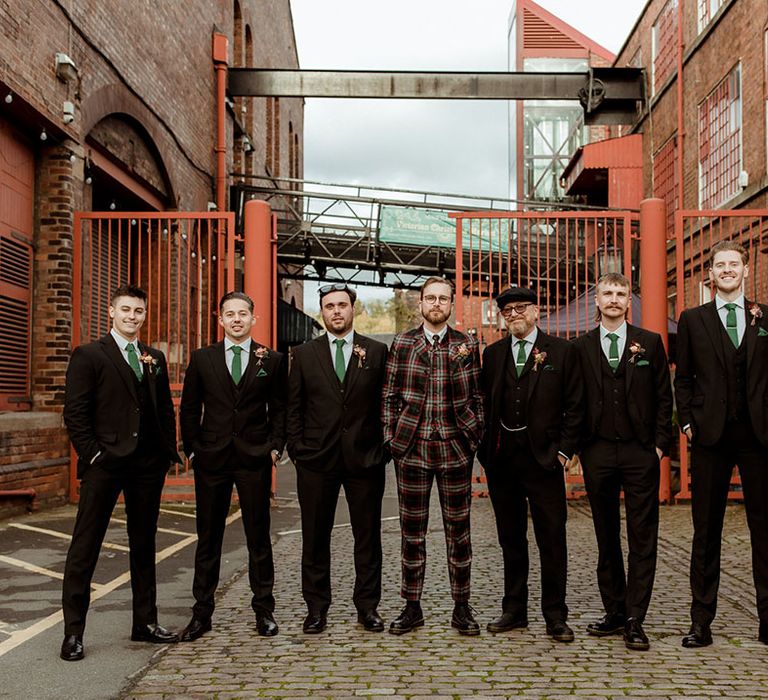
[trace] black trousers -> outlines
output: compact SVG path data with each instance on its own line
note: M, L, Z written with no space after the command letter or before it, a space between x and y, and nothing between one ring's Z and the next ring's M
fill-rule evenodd
M215 608L214 597L219 580L222 544L234 485L237 489L248 552L249 581L252 593L251 605L254 611L273 611L275 606L273 594L274 570L270 532L271 457L265 456L258 464L242 467L230 462L224 468L207 470L204 464L194 464L198 544L196 549L193 593L195 600L193 612L197 618L210 619Z
M168 466L168 459L143 457L134 461L126 459L116 463L93 464L86 469L80 484L80 498L72 537L65 564L62 594L65 635L83 635L90 601L91 583L102 545L114 507L121 492L124 496L127 525L134 625L157 623L155 556L155 541L161 494Z
M755 585L758 616L761 622L768 623L768 449L758 442L748 422L727 423L723 436L716 445L708 447L697 444L695 433L692 445L691 487L692 493L692 514L694 530L691 558L690 579L692 594L691 617L693 622L710 624L715 617L719 584L722 531L730 481L734 465L738 465L742 484L745 510L751 539L753 577Z
M381 511L385 482L383 465L366 469L351 469L344 466L340 457L336 464L327 471L316 471L297 466L297 487L302 526L302 592L309 611L324 615L332 601L330 571L331 563L330 544L340 488L343 486L349 510L354 543L354 563L356 576L353 593L353 602L358 610L368 610L378 606L381 596L382 555L381 536Z
M566 620L568 615L566 602L567 564L566 522L567 518L564 472L559 463L551 470L545 469L535 460L525 442L520 437L517 449L506 459L508 464L486 471L489 493L495 515L499 542L502 549L504 569L504 595L502 603L503 612L522 617L527 617L529 560L527 533L528 506L530 505L534 534L539 551L541 572L541 607L545 620L549 623Z
M660 477L659 461L654 448L648 449L635 440L625 441L597 440L582 450L581 456L587 493L589 498L598 548L597 580L604 608L608 614L620 614L644 620L651 599L656 568L659 514L658 496ZM628 548L627 569L625 574L624 557L622 550L620 513L622 488L624 492Z

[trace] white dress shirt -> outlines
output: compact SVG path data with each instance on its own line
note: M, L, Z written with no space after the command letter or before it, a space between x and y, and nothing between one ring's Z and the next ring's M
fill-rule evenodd
M354 342L354 330L351 330L349 333L341 338L345 341L342 350L344 359L345 367L348 367L352 355ZM328 332L326 334L329 344L331 355L332 365L335 369L337 345L334 342L338 337Z
M627 324L625 320L618 328L612 331L607 330L601 323L599 327L600 328L601 346L606 359L610 360L609 351L611 340L607 337L608 333L615 333L618 337L617 341L618 349L618 358L621 359L623 355L626 344L627 334Z
M739 297L731 302L724 301L720 296L716 295L715 300L717 311L723 325L727 330L726 320L728 311L725 307L725 303L732 303L736 305L736 327L739 344L741 344L746 328L745 300L743 293Z
M241 363L241 376L244 376L248 364L251 346L251 338L249 337L245 339L242 343L237 344L232 342L228 337L224 337L225 360L230 376L232 373L232 365L235 353L230 349L234 346L237 345L242 348L242 352L240 353Z

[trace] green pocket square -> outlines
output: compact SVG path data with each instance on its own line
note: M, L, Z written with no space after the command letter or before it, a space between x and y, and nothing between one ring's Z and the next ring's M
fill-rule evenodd
M768 336L768 330L767 330L761 326L758 329L758 336Z
M262 368L263 369L259 369L258 373L255 375L258 377L263 377L268 376L266 371Z
M639 367L644 366L649 366L649 361L645 360L639 360L637 363L638 368Z

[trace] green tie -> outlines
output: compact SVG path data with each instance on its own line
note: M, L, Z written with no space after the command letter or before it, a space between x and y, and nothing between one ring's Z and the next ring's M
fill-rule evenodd
M522 373L527 360L525 349L526 343L528 341L522 340L517 341L518 349L518 353L515 366L517 376L520 377Z
M346 340L337 338L333 341L336 346L335 363L335 371L340 381L343 382L345 377L346 369L346 365L343 351L343 347Z
M231 349L233 353L232 367L231 372L232 378L235 384L238 385L242 377L242 366L241 357L242 347L236 345L232 345Z
M739 344L737 325L736 308L736 303L727 303L723 306L727 309L726 324L726 331L734 346L738 348Z
M618 335L614 333L608 333L607 337L610 341L608 357L608 362L610 366L614 371L618 368L620 361L618 349Z
M125 348L128 356L128 361L135 374L139 381L143 380L142 379L142 372L137 355L136 354L135 348L133 343L127 343Z

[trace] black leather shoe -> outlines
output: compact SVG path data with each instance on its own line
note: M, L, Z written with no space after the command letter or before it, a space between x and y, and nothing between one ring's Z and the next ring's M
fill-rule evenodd
M358 622L363 626L365 630L373 632L383 632L384 628L384 623L382 619L375 608L363 611L358 611Z
M546 624L546 633L554 639L555 641L567 643L574 641L574 634L571 628L563 621L555 621Z
M303 623L303 632L307 634L318 634L322 632L326 629L327 623L326 615L322 613L309 612L306 617Z
M768 622L760 622L758 636L758 641L768 645Z
M212 629L211 619L203 619L193 616L189 623L182 632L179 639L183 642L192 642L199 638Z
M82 635L66 635L62 643L60 654L60 658L66 661L77 661L84 658L84 649Z
M698 648L711 645L713 642L710 626L702 623L694 623L691 626L689 633L682 640L682 646L688 648Z
M131 634L131 641L137 641L163 644L170 643L174 643L179 641L179 635L168 630L156 623L143 625L134 625Z
M648 638L644 631L641 623L638 618L631 617L627 619L623 636L626 648L634 650L648 650L650 646Z
M596 622L590 623L587 627L587 634L600 637L623 633L625 629L626 621L625 615L620 613L609 613Z
M273 612L264 610L256 613L256 621L257 631L260 636L268 637L277 635L279 628L274 619Z
M500 633L510 631L514 629L528 627L528 621L527 617L512 613L505 613L501 614L498 618L492 621L487 624L487 630L492 633Z
M411 631L416 628L424 625L424 618L419 602L408 602L399 615L390 625L389 630L390 634L400 635Z
M470 636L476 636L480 634L480 628L473 615L473 611L471 607L468 603L456 603L454 609L451 622L451 626L457 629L461 635Z

